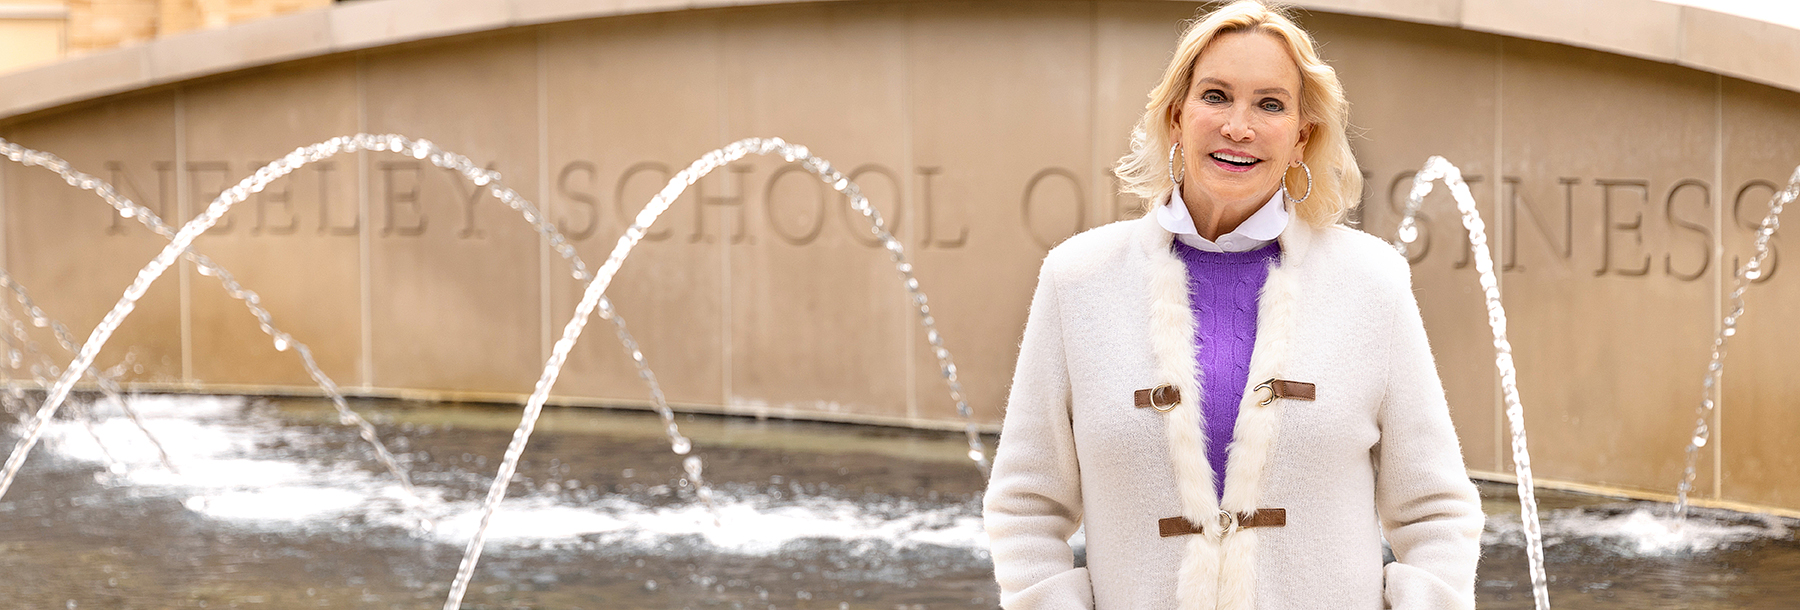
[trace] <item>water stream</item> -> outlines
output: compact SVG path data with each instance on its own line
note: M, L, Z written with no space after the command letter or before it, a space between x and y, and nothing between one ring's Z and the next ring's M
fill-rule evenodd
M1458 168L1441 156L1432 156L1415 176L1398 234L1397 247L1404 256L1409 244L1418 238L1416 217L1432 187L1432 181L1442 180L1452 194L1470 238L1470 245L1483 293L1496 352L1495 365L1499 373L1503 399L1512 437L1512 456L1514 461L1522 524L1535 607L1539 610L1549 610L1548 583L1545 571L1541 524L1539 520L1524 421L1524 413L1517 389L1517 372L1513 362L1511 346L1506 334L1507 323L1484 224L1471 193Z
M686 454L692 445L678 433L672 415L638 345L602 294L613 273L650 224L687 187L709 171L749 153L780 154L788 161L798 163L847 197L852 207L871 221L871 230L889 250L918 311L959 413L967 419L968 457L986 471L985 453L952 360L936 328L926 298L905 259L903 246L885 229L879 215L853 183L823 160L778 139L747 139L710 153L675 178L639 217L592 280L571 245L530 202L499 182L499 173L477 167L465 157L440 149L427 141L388 135L357 134L303 147L262 168L215 198L205 211L173 234L151 211L119 197L111 185L76 171L54 156L0 140L0 148L11 161L53 169L70 184L97 192L125 217L135 217L171 242L138 275L49 390L0 474L0 496L4 496L29 453L84 371L90 369L102 346L151 285L181 255L194 262L202 275L217 276L232 296L245 302L281 352L293 347L339 411L342 422L357 425L416 506L417 498L405 473L375 435L373 427L348 408L336 386L314 363L309 348L275 327L256 294L239 286L226 270L190 249L192 242L218 222L231 206L302 166L345 152L369 150L406 154L455 171L522 214L572 266L575 279L589 281L582 300L554 351L530 400L484 506L482 519L470 542L445 607L457 607L482 550L489 524L563 362L594 310L615 324L616 332L651 389L653 400L676 454ZM710 490L703 485L701 460L689 455L683 467L701 498L711 506Z
M786 162L795 163L847 197L850 207L870 221L871 231L887 248L918 311L958 411L968 421L966 432L970 457L985 473L988 463L977 429L957 375L956 367L936 328L927 300L904 255L904 247L885 227L880 215L852 181L826 161L812 155L806 147L790 144L778 138L747 138L707 153L674 176L662 190L639 212L586 288L574 314L555 345L516 430L483 507L481 521L469 543L445 603L445 610L458 609L486 541L488 525L507 490L507 486L563 365L598 302L632 249L642 240L659 216L668 209L685 189L710 172L750 154L778 155ZM699 460L690 458L684 464L690 474L698 474ZM415 156L431 154L414 150Z
M1719 397L1718 378L1722 375L1727 339L1735 335L1738 320L1745 312L1744 295L1751 283L1762 276L1762 267L1769 255L1769 242L1779 226L1779 216L1785 205L1791 204L1800 194L1800 167L1796 167L1785 188L1772 196L1767 214L1758 227L1753 244L1754 253L1735 274L1735 283L1730 298L1730 308L1724 317L1712 345L1709 363L1703 381L1702 399L1696 410L1695 432L1685 447L1685 465L1683 477L1678 484L1678 498L1675 515L1678 521L1685 521L1689 506L1689 497L1697 477L1697 452L1706 445L1711 435L1709 422Z

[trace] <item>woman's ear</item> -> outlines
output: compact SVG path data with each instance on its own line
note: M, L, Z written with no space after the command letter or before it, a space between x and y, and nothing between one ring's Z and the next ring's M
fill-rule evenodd
M1300 129L1298 138L1295 147L1297 158L1304 158L1306 148L1316 125L1312 123L1307 123Z

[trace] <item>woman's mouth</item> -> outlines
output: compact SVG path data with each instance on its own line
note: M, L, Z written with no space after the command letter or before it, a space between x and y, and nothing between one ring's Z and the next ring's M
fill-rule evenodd
M1236 155L1223 152L1213 152L1208 155L1219 167L1227 171L1238 172L1248 171L1262 161L1254 157Z

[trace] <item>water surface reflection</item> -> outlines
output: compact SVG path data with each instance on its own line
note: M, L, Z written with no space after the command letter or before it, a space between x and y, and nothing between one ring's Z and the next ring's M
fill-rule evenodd
M134 426L95 405L99 443L78 422L57 422L0 508L0 598L21 608L437 608L478 515L478 505L520 414L517 407L366 400L355 403L411 472L434 531L416 531L397 483L376 463L369 449L323 400L140 395L133 402L168 448L179 472L168 472ZM633 411L548 409L494 526L494 538L466 602L469 608L993 608L998 601L979 521L980 478L960 433L714 416L680 416L720 496L719 524L696 500L654 414ZM1788 608L1800 605L1800 546L1793 521L1708 511L1681 536L1668 530L1668 506L1565 493L1541 492L1553 599L1559 609ZM1508 484L1482 485L1490 517L1478 585L1482 609L1531 607L1516 501Z

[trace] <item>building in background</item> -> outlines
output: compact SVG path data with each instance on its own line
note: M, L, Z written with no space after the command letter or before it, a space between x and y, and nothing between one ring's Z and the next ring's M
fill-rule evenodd
M249 20L327 6L333 0L6 0L0 3L0 74L92 51L109 49L202 28L221 27Z

